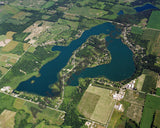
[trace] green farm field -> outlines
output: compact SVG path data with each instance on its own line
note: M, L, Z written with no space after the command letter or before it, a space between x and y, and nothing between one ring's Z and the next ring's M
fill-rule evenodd
M146 29L143 34L142 38L146 40L149 40L149 42L147 46L147 54L152 54L158 56L160 56L160 49L159 51L160 45L160 31L150 29Z
M145 78L145 74L142 74L142 75L138 77L136 81L136 85L135 85L138 91L141 91L144 83Z
M157 110L160 110L160 97L149 95L147 95L144 108L142 118L140 125L140 128L150 128L151 125L154 120L153 119L154 112L155 114Z
M99 87L89 86L81 100L78 106L79 111L85 116L91 119L92 120L94 120L103 124L106 124L109 118L114 106L115 101L113 99L111 95L109 90L100 88ZM87 106L87 104L90 108L88 112L87 109L88 111Z
M17 121L17 116L23 111L24 116L25 114L30 115L25 119L26 121L26 123L36 123L45 119L45 120L49 122L49 124L53 125L53 124L57 125L61 125L63 122L63 118L60 118L65 115L63 114L65 113L57 111L47 108L42 108L37 104L32 103L24 100L22 99L15 98L4 94L0 93L0 98L2 105L1 103L0 109L0 113L11 110L10 111L15 115L14 116L11 116L13 119L11 120L14 120L14 117L15 116L15 121L16 119ZM0 123L2 118L0 115ZM14 122L17 123L14 125L17 125L18 122ZM22 120L20 119L18 119L18 120ZM9 116L8 117L9 119Z
M143 73L145 76L145 78L143 84L142 91L150 93L152 92L152 89L155 89L157 84L158 76L158 74L152 71L148 70L144 70Z
M89 7L79 7L73 6L70 10L69 9L67 13L71 13L72 14L84 16L89 17L99 17L104 16L102 15L109 13L106 11L95 9L93 9Z
M156 29L160 29L160 23L159 25L160 21L160 11L153 11L149 19L149 21L147 27L150 28Z

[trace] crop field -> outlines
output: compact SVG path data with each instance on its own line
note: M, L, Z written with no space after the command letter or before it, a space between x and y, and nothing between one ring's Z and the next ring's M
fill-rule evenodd
M93 94L95 93L86 92L83 96L81 101L80 102L79 107L78 108L80 113L84 113L82 114L86 116L84 117L91 118L92 114L93 113L98 102L100 98L100 96L98 95Z
M25 123L36 123L45 119L47 121L48 121L51 126L54 125L61 125L63 122L64 113L49 109L50 108L40 108L38 104L34 104L30 102L26 101L22 99L15 98L4 94L2 93L0 93L0 99L1 103L0 108L0 127L5 128L13 128L14 124L17 126L22 120L22 122L25 121ZM23 114L19 117L21 118L18 118L19 114ZM17 118L19 120L17 123ZM25 115L28 115L26 118ZM14 121L15 119L16 121Z
M147 95L144 108L141 122L140 126L143 128L150 128L151 124L152 124L153 118L154 113L158 110L160 110L160 97L153 96L151 95ZM158 114L157 116L159 116Z
M143 128L150 128L153 118L154 110L149 108L144 108L143 111L142 119L141 122L140 127Z
M23 109L23 104L24 106L25 101L21 99L16 99L13 105L16 109Z
M22 20L25 19L26 16L28 16L32 15L32 13L21 11L19 12L13 16L11 17L18 20Z
M121 117L123 113L115 110L114 111L112 115L111 119L109 123L108 128L115 128L116 125L118 121Z
M53 23L49 22L48 22L45 24L49 26L48 27L42 34L41 33L39 38L38 38L36 43L40 44L44 43L49 44L55 44L55 42L57 42L56 45L65 45L69 43L77 37L73 36L71 35L73 35L76 30L77 32L77 30L79 23L75 21L75 22L62 19L59 19L58 22Z
M26 51L27 51L30 46L30 44L26 43L24 43L23 46L23 50Z
M124 100L132 104L136 104L140 106L143 106L144 104L144 98L141 98L141 94L139 92L135 92L131 90L127 90L126 94L125 95Z
M15 7L7 5L3 6L0 6L1 13L0 14L0 23L4 22L4 21L9 19L7 18L9 18L15 14L19 12L19 9Z
M12 57L8 54L1 54L0 52L0 70L2 73L3 76L8 70L8 67L9 69L12 65L12 64L16 63L16 62L18 58L19 57Z
M138 91L141 91L142 88L144 83L145 78L145 74L142 74L142 75L138 77L136 81L136 85L135 85Z
M127 112L127 117L133 120L138 124L139 124L141 120L143 107L135 104L131 104L131 105L132 106L128 107Z
M156 29L160 29L160 23L159 25L160 21L160 11L153 11L149 19L149 21L147 27L150 28Z
M49 121L50 124L57 124L59 125L63 123L63 120L61 118L62 115L63 117L64 113L59 112L52 110L51 110L47 108L43 108L43 109L38 106L38 104L34 104L23 100L21 99L16 99L13 105L16 109L23 109L25 112L30 114L31 115L28 120L28 122L32 122L32 124L35 119L36 121L45 119Z
M124 101L129 103L129 105L127 105L126 110L126 117L127 117L133 120L137 123L139 124L140 120L141 120L143 108L144 104L145 96L140 96L144 94L140 94L139 92L136 92L132 90L127 90L124 98ZM125 107L125 104L124 105Z
M12 3L11 4L13 5L25 7L26 7L30 8L28 7L35 9L39 9L47 2L44 0L29 0L25 1L27 0L22 0L21 2L18 0L16 0Z
M159 52L160 44L160 31L153 30L149 29L148 29L144 31L142 38L146 40L147 40L151 41L148 43L147 50L147 54L152 54L158 56L160 56L160 50Z
M159 123L160 115L160 110L158 110L155 112L155 116L153 125L158 128L160 127L160 121Z
M81 100L79 105L78 106L79 111L82 112L83 115L91 119L92 120L94 120L101 123L106 124L113 109L115 101L113 100L109 90L96 87L92 86L89 86ZM91 109L88 111L84 110L87 109L87 106L88 104ZM95 101L94 99L95 97Z
M2 93L0 93L0 99L1 103L0 108L0 113L4 111L5 109L10 110L14 110L13 107L12 107L15 100L15 98L9 96ZM6 101L7 101L7 102L6 103Z
M2 48L2 51L7 52L9 52L13 50L18 44L19 43L15 41L11 41L11 42L6 45L6 46Z
M131 30L131 33L138 34L142 34L143 32L143 30L139 27L135 27L133 26Z
M109 13L106 11L95 9L93 9L89 7L78 7L74 6L69 10L66 12L69 13L83 16L90 17L99 17L104 16L102 15Z
M53 1L49 1L43 5L42 8L45 9L46 9L54 5L55 2Z
M14 123L15 125L14 118L16 114L17 113L9 110L5 110L1 113L0 118L0 127L3 128L14 128Z
M158 74L152 71L148 70L144 70L143 73L144 75L145 73L145 79L143 84L142 91L150 93L152 90L153 89L155 89L157 84Z
M1 44L0 51L0 69L2 73L2 75L4 75L12 65L16 63L20 56L18 56L24 52L23 50L24 49L19 46L23 43L16 42L18 41L13 41L13 35L16 33L12 31L7 31L5 35L1 35L0 38L0 46Z

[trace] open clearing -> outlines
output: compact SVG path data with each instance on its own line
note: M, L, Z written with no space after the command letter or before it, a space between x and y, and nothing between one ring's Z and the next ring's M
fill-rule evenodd
M16 114L17 113L9 110L5 110L1 113L0 118L0 128L14 128L14 118Z
M16 109L22 109L25 102L25 100L20 99L16 99L13 105Z
M27 51L30 46L30 44L26 43L24 43L23 46L23 50L26 51Z
M19 43L15 41L11 41L11 42L6 45L6 46L2 48L2 51L8 52L14 49L18 44Z
M110 91L110 90L105 89L97 87L91 86L90 85L84 94L81 100L79 105L78 106L79 111L82 112L83 115L91 119L92 120L94 120L103 124L106 124L113 109L115 102L112 97ZM91 107L89 113L86 109L85 111L86 108L89 110L90 109L86 107L89 107ZM90 106L87 106L88 105Z
M134 120L138 125L141 120L142 113L143 107L138 105L132 104L131 105L128 109L127 112L127 117L128 117L133 120Z
M145 78L145 74L141 74L143 75L139 76L136 82L136 86L138 91L142 91L140 90L142 89Z

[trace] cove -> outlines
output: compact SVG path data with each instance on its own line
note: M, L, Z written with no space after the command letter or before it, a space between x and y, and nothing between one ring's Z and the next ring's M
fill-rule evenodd
M113 24L109 23L104 23L93 27L89 30L84 31L81 37L71 42L69 46L56 46L51 49L54 51L60 51L60 55L58 57L44 65L39 71L40 75L39 77L35 77L35 76L32 77L26 81L20 83L16 90L31 93L37 94L43 96L48 96L57 95L52 93L52 91L49 86L54 83L58 80L58 74L61 70L62 68L66 66L67 63L72 55L73 51L74 51L84 43L90 36L94 35L98 35L101 33L110 34L110 36L106 38L109 42L113 41L113 42L109 44L115 44L113 46L109 45L109 47L116 47L116 49L114 52L110 51L112 55L112 62L111 60L112 65L108 64L110 68L111 68L115 61L117 63L114 58L116 55L121 54L122 59L118 59L120 60L118 65L113 66L117 69L117 71L114 73L118 73L115 78L115 76L115 75L109 74L112 76L106 75L110 78L114 77L114 80L121 80L129 77L133 74L135 69L134 64L132 57L132 53L127 46L126 46L122 43L120 39L114 39L114 38L121 33L117 31L117 30ZM99 76L104 75L103 72L110 72L106 70L108 69L103 68L104 65L100 65L102 66L98 66L97 72L91 71L93 69L87 69L84 71L90 70L96 77ZM81 74L85 74L83 77L90 77L91 74L86 74L88 72L85 72ZM80 77L82 76L77 76L77 80ZM123 46L124 47L119 47L119 46ZM120 70L118 70L118 69L122 69ZM113 49L108 49L111 50ZM125 62L127 61L128 63ZM98 74L96 73L99 72Z
M84 78L89 77L91 78L103 76L113 81L120 81L128 78L133 75L134 71L135 71L135 67L134 62L132 56L133 58L133 54L132 52L127 46L122 43L121 39L116 39L116 35L119 34L121 34L116 31L114 32L116 33L112 33L112 36L110 36L106 37L106 40L109 44L109 46L107 47L111 54L112 58L111 62L108 64L100 65L96 67L91 68L87 68L79 72L73 74L70 78L68 82L68 84L74 86L78 85L78 78Z

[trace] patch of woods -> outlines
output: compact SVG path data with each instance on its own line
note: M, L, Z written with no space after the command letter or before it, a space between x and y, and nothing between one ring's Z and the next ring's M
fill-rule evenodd
M84 117L81 115L80 114L77 109L77 106L81 99L81 97L82 97L90 82L90 80L84 80L86 79L82 80L79 82L79 86L76 87L75 91L71 92L73 93L69 95L70 96L64 98L64 101L61 106L60 109L64 110L66 112L64 124L62 125L67 126L73 126L71 127L75 128L83 126L85 121L79 118L80 117Z

